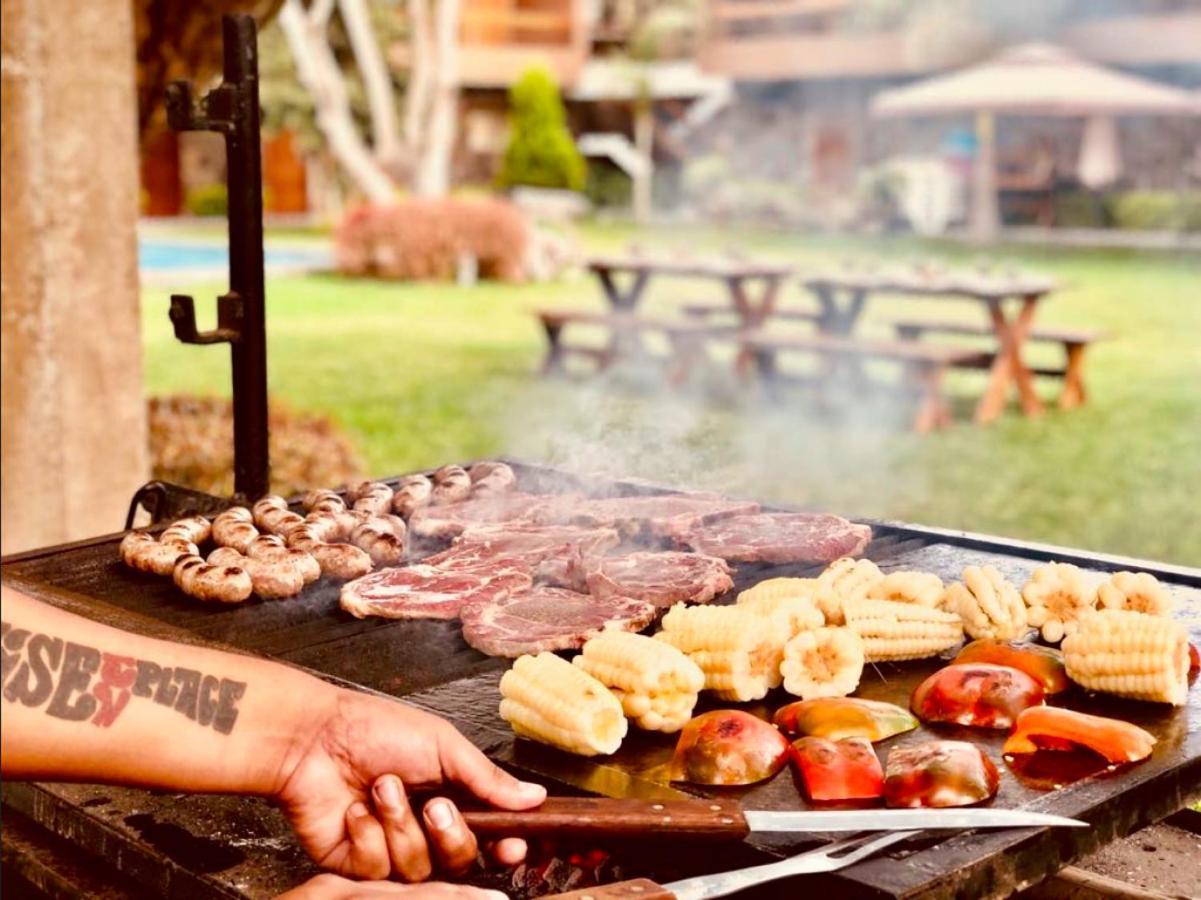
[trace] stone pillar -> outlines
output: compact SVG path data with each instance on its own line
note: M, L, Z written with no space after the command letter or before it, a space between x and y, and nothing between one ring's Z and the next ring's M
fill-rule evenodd
M146 420L142 376L136 243L138 160L132 5L128 0L2 0L2 109L0 166L3 173L0 290L2 337L0 373L3 425L0 441L0 547L7 552L119 530L131 494L148 475Z

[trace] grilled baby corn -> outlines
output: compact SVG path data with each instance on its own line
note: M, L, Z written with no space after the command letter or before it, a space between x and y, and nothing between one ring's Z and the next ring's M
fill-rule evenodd
M818 606L824 614L827 624L840 625L845 623L843 607L846 602L865 599L872 588L885 577L873 561L862 559L842 558L834 562L820 575L814 596Z
M967 566L963 572L963 583L956 582L947 586L941 608L958 614L962 620L964 631L973 639L1013 640L1024 636L1028 630L1026 606L1016 588L993 566Z
M887 600L910 603L931 608L939 608L943 598L943 584L941 578L933 573L913 571L895 571L889 573L871 587L867 595L868 599Z
M1115 573L1097 589L1098 604L1101 608L1127 610L1161 616L1170 616L1174 607L1174 599L1165 587L1150 573L1135 573L1124 571Z
M499 712L517 734L584 756L614 753L629 729L620 702L603 684L582 669L549 652L519 657L500 681L501 702Z
M1075 566L1067 563L1049 563L1037 568L1022 590L1022 595L1028 607L1027 618L1029 625L1040 629L1043 639L1050 643L1057 643L1073 631L1080 616L1094 607L1096 602L1096 591L1088 585L1083 572Z
M1080 618L1078 628L1063 641L1062 648L1067 674L1075 682L1088 689L1141 700L1185 705L1188 688L1188 635L1183 624L1167 618L1130 611L1108 609L1089 612Z
M759 616L737 606L687 606L678 603L662 619L662 630L653 636L683 651L705 674L705 689L713 691L721 699L742 702L760 699L772 688L780 684L779 664L782 656L782 643L778 638L779 631L769 617Z
M957 645L963 638L962 625L958 615L947 611L892 601L870 600L846 601L843 606L847 625L863 638L866 662L872 662L917 659L936 655Z
M737 600L738 604L765 602L782 598L801 597L812 598L816 590L818 580L814 578L779 577L760 581L752 587L739 593Z
M640 728L651 731L676 732L688 722L706 678L701 669L680 650L666 642L623 631L609 630L589 639L573 663L608 687L620 702L625 713Z
M806 700L821 697L843 697L853 692L858 685L865 662L864 645L857 632L847 627L822 627L800 633L785 645L781 671L785 690Z

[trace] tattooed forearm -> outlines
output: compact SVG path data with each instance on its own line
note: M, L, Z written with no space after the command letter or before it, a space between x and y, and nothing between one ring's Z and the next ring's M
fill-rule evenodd
M0 627L0 680L3 700L35 708L45 706L45 714L70 721L88 721L99 727L109 727L116 721L132 697L145 698L179 712L200 725L228 735L232 731L238 716L237 704L245 692L247 684L181 667L164 667L150 661L110 653L48 635L36 633L1 622Z

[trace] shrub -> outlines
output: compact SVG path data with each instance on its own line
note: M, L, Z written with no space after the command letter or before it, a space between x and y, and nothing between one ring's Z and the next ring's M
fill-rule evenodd
M597 207L629 207L632 196L632 182L629 176L612 164L592 165L588 168L585 193L589 200Z
M1116 228L1140 230L1201 231L1201 194L1163 191L1130 191L1110 197L1108 206Z
M497 180L500 187L507 188L519 185L580 191L584 186L587 167L567 127L565 110L552 75L544 69L535 68L527 71L511 88L509 93L511 133Z
M187 192L185 199L185 207L192 216L225 216L228 208L227 188L223 183L190 188Z
M226 398L179 395L151 398L148 403L150 444L153 477L218 495L230 495L233 489L233 447L232 402ZM351 482L361 474L361 465L348 438L325 416L294 413L273 398L270 414L271 487L275 492L286 496L313 487L334 487Z
M1107 226L1105 207L1095 196L1083 191L1056 192L1053 199L1055 214L1054 222L1058 227L1069 228L1101 228Z
M524 278L524 262L529 239L529 227L514 205L494 198L475 200L452 198L430 199L413 198L385 207L362 207L349 211L335 234L335 260L338 270L347 275L372 276L406 280L453 279L464 256L473 257L477 261L479 277L510 281Z

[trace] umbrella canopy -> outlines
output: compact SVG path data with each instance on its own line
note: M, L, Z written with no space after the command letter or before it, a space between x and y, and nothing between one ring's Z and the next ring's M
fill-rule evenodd
M983 112L1019 115L1080 116L1137 114L1197 115L1197 104L1189 92L1088 62L1055 45L1032 43L1009 48L984 62L900 88L879 92L872 102L872 114L881 117L943 115Z

